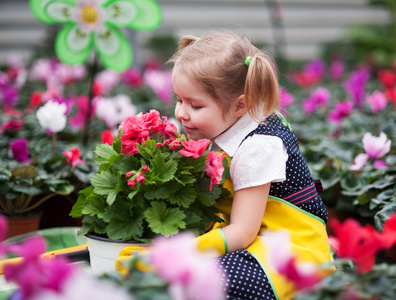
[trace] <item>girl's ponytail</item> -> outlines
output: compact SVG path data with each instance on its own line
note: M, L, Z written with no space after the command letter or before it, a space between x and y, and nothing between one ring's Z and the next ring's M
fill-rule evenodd
M275 69L275 65L268 55L262 53L256 53L250 60L247 67L248 69L244 91L245 102L251 117L259 121L263 117L269 116L279 105L279 90L277 76Z

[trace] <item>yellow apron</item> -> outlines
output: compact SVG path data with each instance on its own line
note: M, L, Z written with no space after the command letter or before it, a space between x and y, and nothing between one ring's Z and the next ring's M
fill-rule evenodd
M298 261L310 262L319 265L333 260L330 249L330 246L326 230L326 225L322 219L282 199L271 196L269 196L266 207L259 235L268 229L274 231L281 229L286 230L290 233L292 250ZM267 250L261 238L257 236L253 243L246 249L258 261L268 278L277 299L291 299L296 291L294 285L283 276L273 269L267 261ZM215 248L221 256L226 253L227 245L224 237L218 228L224 227L229 224L233 193L232 181L228 178L224 186L232 193L228 197L219 201L216 205L223 215L225 222L214 224L213 228L207 233L197 238L200 250ZM323 271L323 275L329 274L332 270Z

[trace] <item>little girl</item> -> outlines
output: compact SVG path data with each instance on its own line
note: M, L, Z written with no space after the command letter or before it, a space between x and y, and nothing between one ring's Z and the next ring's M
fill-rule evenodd
M198 238L200 249L215 248L222 254L217 261L219 268L225 271L223 281L228 299L287 299L293 296L293 285L274 270L266 260L266 248L259 236L264 230L284 229L290 231L293 250L300 259L318 264L332 260L325 227L327 220L327 210L321 199L306 163L300 152L297 140L286 120L277 111L279 104L279 91L274 62L268 56L252 45L248 39L229 32L221 32L200 38L185 36L180 39L178 51L170 60L173 65L173 86L177 100L175 116L180 121L189 137L196 140L204 138L210 139L212 150L225 151L230 159L230 171L232 183L229 187L233 195L216 203L226 222L214 226L212 230Z

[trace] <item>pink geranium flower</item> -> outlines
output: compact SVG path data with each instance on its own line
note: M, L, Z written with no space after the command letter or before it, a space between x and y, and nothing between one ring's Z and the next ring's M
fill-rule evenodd
M212 189L213 184L220 184L224 170L223 164L222 164L225 153L224 151L220 154L219 154L213 151L209 151L207 155L207 159L206 166L204 170L210 177L211 178L210 189L211 191Z
M85 162L81 160L81 154L79 149L77 148L79 147L73 147L69 149L71 150L69 151L63 151L62 154L66 156L67 160L67 163L71 164L74 169L78 163L85 165L86 164Z
M210 142L210 140L206 139L201 139L196 141L194 140L189 140L185 142L182 142L182 144L185 149L183 149L179 151L183 156L197 158L204 153L208 146Z

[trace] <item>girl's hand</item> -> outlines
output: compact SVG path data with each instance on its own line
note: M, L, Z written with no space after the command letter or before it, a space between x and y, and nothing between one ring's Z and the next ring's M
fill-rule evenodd
M247 248L254 240L256 238L261 226L269 193L271 183L239 190L235 192L231 211L230 220L230 224L222 229L227 241L229 252L235 251L243 248Z

